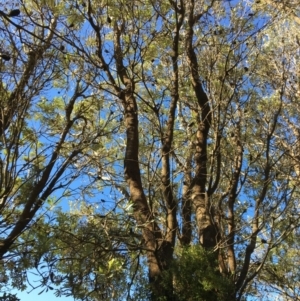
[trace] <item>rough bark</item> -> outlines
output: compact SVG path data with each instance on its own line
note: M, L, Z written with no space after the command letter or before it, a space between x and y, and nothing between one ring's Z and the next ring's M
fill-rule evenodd
M194 1L192 0L187 4L188 20L188 25L186 37L186 45L187 57L190 69L192 86L199 109L201 111L197 129L196 140L194 144L195 150L195 157L196 167L195 176L192 183L192 202L195 209L196 218L200 243L206 248L213 248L217 243L217 231L215 226L212 221L210 201L206 191L207 177L207 141L211 123L211 111L208 98L202 86L197 58L193 46L193 27L195 23L202 16L194 15Z
M163 237L162 232L155 221L144 193L141 177L139 163L139 139L138 108L134 94L134 82L129 77L122 61L122 52L120 39L121 35L121 31L116 23L114 27L115 35L114 43L116 64L118 74L122 83L126 88L122 89L117 88L119 97L122 102L124 110L124 120L126 128L126 147L124 163L124 176L129 188L131 201L133 202L134 216L138 226L142 228L143 237L147 251L147 258L149 273L149 281L152 292L152 300L156 300L160 297L164 296L168 300L172 300L172 287L162 285L162 272L168 268L172 259L173 249L175 243L176 207L173 200L168 171L169 169L168 162L169 150L164 154L165 158L165 174L163 174L163 185L165 185L163 191L165 197L168 210L168 214L167 223L168 227L166 237ZM169 146L171 140L167 140L167 146Z
M237 123L237 127L234 139L236 146L236 152L234 160L234 173L231 181L231 185L229 189L228 206L228 232L227 243L228 263L229 269L232 275L234 275L236 270L236 263L234 246L235 232L236 232L235 225L235 212L234 207L236 199L238 192L238 185L242 166L243 152L243 148L240 141L240 125L241 124Z

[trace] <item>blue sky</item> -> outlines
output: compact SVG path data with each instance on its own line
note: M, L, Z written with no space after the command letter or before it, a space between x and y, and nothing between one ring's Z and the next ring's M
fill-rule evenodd
M66 297L64 296L60 297L56 297L54 294L55 290L51 291L50 289L47 293L45 289L45 291L39 295L39 293L46 287L40 288L38 288L34 290L33 291L31 287L29 287L24 291L20 291L15 289L10 292L12 294L17 294L17 297L22 301L30 301L34 300L53 301L53 300L60 301L74 301L73 297ZM30 281L32 285L38 285L38 281L40 281L40 278L36 277L29 272L28 274L29 278Z
M74 300L73 298L69 297L56 297L53 293L52 291L44 292L40 295L37 294L42 290L40 288L29 293L25 291L23 292L19 292L21 291L14 290L10 293L15 294L17 293L17 297L22 301L28 301L37 300L50 301L54 300L61 301L70 301Z

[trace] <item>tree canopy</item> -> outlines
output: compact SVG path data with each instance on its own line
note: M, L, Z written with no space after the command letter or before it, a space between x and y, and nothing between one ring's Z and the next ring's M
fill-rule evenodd
M23 0L4 3L0 15L0 249L0 286L3 300L16 300L16 296L7 294L11 287L19 289L38 289L41 293L51 290L58 296L71 296L78 300L149 300L153 301L190 300L273 300L278 296L283 300L299 300L299 209L300 157L299 46L299 1L268 1L173 0L159 1L120 0L86 1ZM37 284L30 281L31 272L40 280Z

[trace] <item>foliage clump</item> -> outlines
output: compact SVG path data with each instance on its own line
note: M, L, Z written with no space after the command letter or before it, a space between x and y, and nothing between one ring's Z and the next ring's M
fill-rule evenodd
M164 273L164 279L166 284L172 281L173 283L173 290L174 300L179 301L190 301L194 300L205 301L229 300L233 293L234 289L233 284L229 278L222 275L219 271L217 262L216 253L206 250L197 244L193 246L183 247L178 250L177 255L172 264L170 269ZM164 300L163 296L160 301Z
M19 297L18 299L16 295L16 294L5 293L1 296L0 297L0 301L20 301Z

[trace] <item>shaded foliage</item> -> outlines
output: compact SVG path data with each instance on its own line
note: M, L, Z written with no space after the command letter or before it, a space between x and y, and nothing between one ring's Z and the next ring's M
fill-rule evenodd
M223 276L218 270L217 258L214 252L207 251L199 246L183 247L179 252L176 252L175 258L169 270L165 272L164 279L168 282L169 278L173 282L174 290L174 294L173 299L178 301L183 300L199 300L203 301L216 300L231 300L234 292L234 286L230 279ZM163 296L160 300L164 300Z

